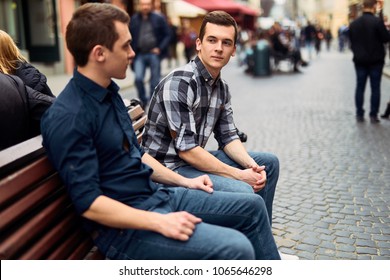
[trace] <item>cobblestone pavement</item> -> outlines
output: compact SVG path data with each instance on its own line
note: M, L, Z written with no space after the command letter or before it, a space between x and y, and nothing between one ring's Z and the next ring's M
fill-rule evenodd
M237 67L237 63L233 59L223 71L223 77L230 85L236 124L239 129L247 133L249 138L246 144L248 150L268 151L276 154L280 160L281 171L274 204L273 229L276 241L282 252L296 254L302 259L390 259L390 121L383 120L380 124L356 123L354 113L354 101L355 75L350 53L325 53L311 61L310 66L303 69L304 73L298 74L278 73L270 77L254 78L245 74L242 68ZM385 77L382 81L382 93L381 114L390 96L390 79ZM368 83L366 91L366 112L368 111L369 91Z

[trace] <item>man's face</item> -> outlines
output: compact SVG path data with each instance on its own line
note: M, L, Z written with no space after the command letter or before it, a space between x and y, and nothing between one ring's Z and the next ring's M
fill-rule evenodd
M107 60L106 58L107 68L106 66L107 75L113 78L122 79L126 78L126 72L130 63L132 63L135 54L130 44L132 38L127 24L117 21L115 22L116 30L117 34L118 32L119 38L114 44L112 51L107 50Z
M196 41L196 48L199 57L207 69L214 78L218 76L221 70L229 61L231 56L235 55L236 48L234 42L235 30L233 26L223 26L210 23L206 23L205 32L202 42L199 38Z
M153 7L152 0L140 0L139 5L139 10L141 13L141 14L145 15L149 14L152 10Z

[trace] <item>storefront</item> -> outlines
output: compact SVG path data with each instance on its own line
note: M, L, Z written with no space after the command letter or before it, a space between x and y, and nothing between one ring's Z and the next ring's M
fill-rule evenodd
M0 0L0 28L10 34L19 46L25 53L31 62L51 63L58 62L60 58L56 10L56 0Z

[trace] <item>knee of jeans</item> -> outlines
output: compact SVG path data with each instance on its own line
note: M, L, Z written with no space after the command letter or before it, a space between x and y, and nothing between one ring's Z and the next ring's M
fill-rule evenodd
M135 83L143 83L143 77L140 77L136 76L135 79Z
M245 235L238 231L232 230L228 238L221 243L219 250L217 259L236 260L255 260L255 252L253 247L250 241Z
M272 154L270 154L269 160L271 164L274 168L274 169L279 170L279 160L277 156Z
M277 156L271 153L253 153L251 152L250 154L259 166L260 165L272 166L275 168L279 169L279 160Z
M253 210L253 213L259 213L261 216L263 212L267 214L267 210L265 202L263 198L259 195L255 195L247 198L247 203L250 207L248 208Z
M249 193L253 194L254 192L252 187L248 184L244 182L238 182L240 183L236 183L238 184L234 186L235 190L235 192L244 193Z

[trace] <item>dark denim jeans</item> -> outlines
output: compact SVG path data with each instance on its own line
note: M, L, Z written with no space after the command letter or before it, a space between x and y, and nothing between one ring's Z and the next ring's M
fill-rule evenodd
M370 111L369 116L376 117L379 111L381 90L380 88L383 68L383 63L375 64L376 65L364 66L355 64L355 68L357 80L355 95L356 115L361 117L364 116L365 110L363 109L364 101L364 95L366 84L368 77L370 80L371 91L370 106Z
M253 194L222 192L215 191L211 194L198 190L187 189L180 187L173 187L168 201L162 203L150 211L165 214L178 211L186 211L202 219L201 223L197 224L195 231L189 240L185 242L167 238L162 235L152 231L130 230L118 230L110 229L106 231L100 231L99 238L95 241L98 247L107 249L103 251L108 259L223 259L227 260L240 259L280 259L278 251L271 230L265 206L261 197Z
M270 223L272 225L272 210L274 197L277 183L279 176L279 159L274 155L269 153L253 152L249 152L249 154L259 166L264 165L266 166L267 180L266 187L257 193L263 198L266 206ZM252 187L245 182L207 173L210 178L213 183L214 190L230 192L253 193ZM187 165L176 169L175 171L185 177L193 178L202 175L206 173ZM218 150L209 152L221 161L233 167L242 168L242 167L232 160L222 151Z
M149 53L144 54L141 53L137 54L133 63L135 76L135 85L137 89L139 97L144 106L146 106L155 88L160 81L161 71L161 62L159 56L155 54ZM150 97L147 96L144 84L145 75L147 66L150 68Z

